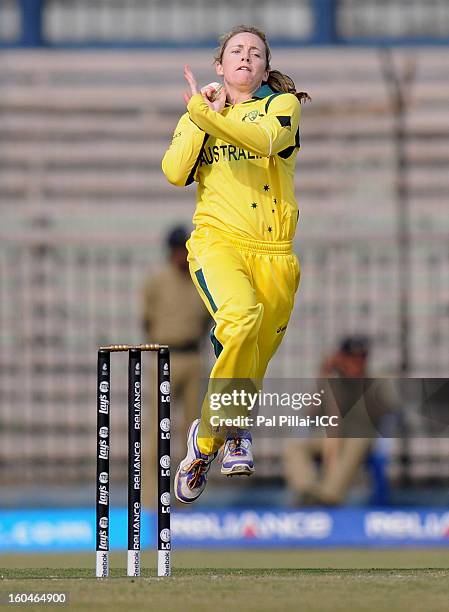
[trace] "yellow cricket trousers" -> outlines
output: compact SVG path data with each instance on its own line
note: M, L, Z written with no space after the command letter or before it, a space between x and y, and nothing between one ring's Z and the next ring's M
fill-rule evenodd
M299 284L300 269L298 259L292 251L292 242L263 242L240 239L209 227L200 227L195 230L187 244L189 265L193 282L215 322L211 335L217 359L210 375L210 379L251 379L262 380L270 360L282 341L294 304L294 297ZM200 451L207 454L214 452L224 443L223 433L214 431L210 423L209 402L207 396L203 403L198 441Z

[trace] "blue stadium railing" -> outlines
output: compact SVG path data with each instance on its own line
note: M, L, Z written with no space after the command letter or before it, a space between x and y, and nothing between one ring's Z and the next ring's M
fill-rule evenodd
M19 33L16 39L0 40L0 48L103 48L131 48L196 47L207 47L216 45L216 39L205 38L179 42L158 40L152 41L134 39L126 40L102 40L90 39L79 41L64 41L52 42L47 39L44 33L44 23L43 14L46 0L16 0L20 16L20 24ZM420 45L449 45L449 36L406 36L402 37L380 36L344 36L338 29L338 11L343 7L339 0L310 0L310 9L312 13L312 25L310 34L306 37L290 38L288 40L274 36L270 36L270 40L273 45L294 46L338 45L343 46L397 46Z

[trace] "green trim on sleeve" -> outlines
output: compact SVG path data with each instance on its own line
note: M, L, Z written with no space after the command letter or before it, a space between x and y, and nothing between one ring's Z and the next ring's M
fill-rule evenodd
M285 92L277 92L275 93L269 97L265 104L265 112L267 112L270 105L274 98L275 98Z
M200 162L204 149L207 140L209 136L206 132L204 136L202 145L196 160L193 166L185 183L185 187L193 183L196 170Z

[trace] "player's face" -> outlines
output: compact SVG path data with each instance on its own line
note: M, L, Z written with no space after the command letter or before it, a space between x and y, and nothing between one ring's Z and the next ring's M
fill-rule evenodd
M232 86L241 91L247 91L251 93L259 88L263 80L267 80L268 74L266 67L266 52L264 43L259 37L251 33L240 33L233 36L228 42L224 50L222 60L216 67L217 74L224 77L225 84Z

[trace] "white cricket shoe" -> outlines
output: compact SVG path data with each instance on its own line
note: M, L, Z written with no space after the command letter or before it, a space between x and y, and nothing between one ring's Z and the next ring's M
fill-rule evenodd
M228 437L225 443L224 447L222 460L221 473L228 476L243 475L251 476L255 471L252 452L252 437L249 432L245 432L239 437Z
M196 419L192 424L189 429L187 440L187 455L180 463L177 470L174 481L174 490L176 498L183 503L192 503L199 497L205 488L207 483L207 475L211 464L217 454L216 452L210 455L202 454L199 450L197 442L198 429L200 420Z

